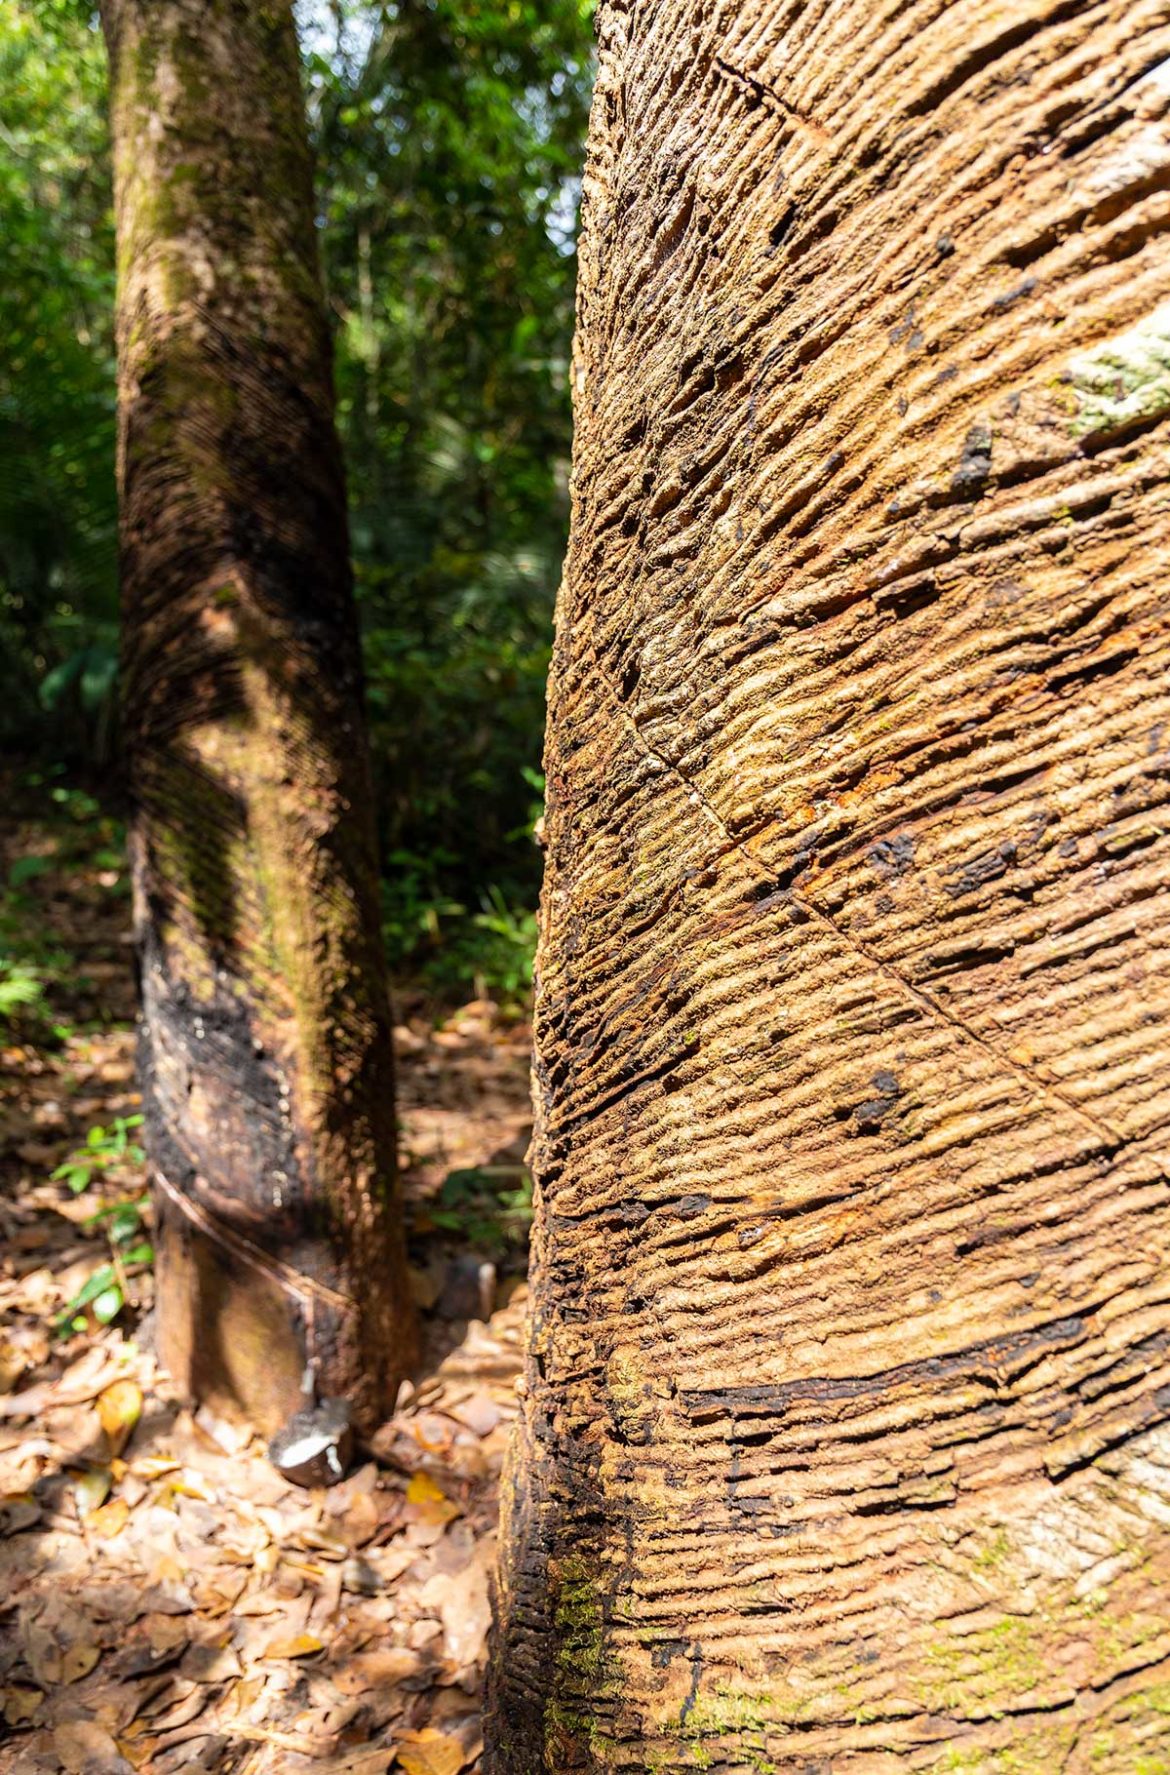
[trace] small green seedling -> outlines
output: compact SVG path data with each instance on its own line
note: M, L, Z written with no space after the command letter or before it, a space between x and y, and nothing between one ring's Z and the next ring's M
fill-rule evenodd
M64 1180L74 1195L79 1195L90 1187L95 1178L111 1167L120 1164L135 1166L141 1164L145 1157L143 1148L129 1139L129 1132L143 1123L141 1114L127 1117L117 1117L109 1128L98 1123L89 1129L85 1145L75 1150L52 1174L53 1180Z

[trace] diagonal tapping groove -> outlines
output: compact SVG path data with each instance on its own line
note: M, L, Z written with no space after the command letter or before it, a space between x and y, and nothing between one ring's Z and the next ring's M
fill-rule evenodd
M749 91L753 96L781 114L789 121L808 134L818 147L826 151L832 150L832 139L828 131L801 109L785 98L772 86L746 71L735 66L725 58L716 55L714 65L722 77L738 83Z
M1011 1075L1034 1095L1039 1095L1056 1109L1076 1117L1089 1130L1111 1156L1126 1143L1122 1133L1068 1096L1058 1087L1002 1050L944 1005L932 993L914 983L870 947L842 928L833 918L794 886L778 882L732 833L705 793L676 763L651 745L594 651L592 657L598 675L643 752L671 772L715 826L726 846L738 852L764 885L796 907L852 954L856 955L926 1015L934 1017L980 1051L1003 1071Z

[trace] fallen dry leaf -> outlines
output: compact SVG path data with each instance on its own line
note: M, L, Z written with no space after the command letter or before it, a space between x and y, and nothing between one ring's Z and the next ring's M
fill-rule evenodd
M192 1422L197 1433L208 1439L216 1452L234 1456L240 1453L252 1438L253 1432L250 1425L231 1422L219 1417L204 1404L195 1411Z
M132 1461L130 1471L136 1476L148 1481L178 1470L179 1462L172 1458L159 1456L145 1456Z
M148 1615L144 1620L145 1642L134 1642L122 1663L122 1675L129 1677L151 1675L174 1664L186 1648L189 1636L187 1624L182 1618L162 1615Z
M318 1552L331 1559L343 1560L351 1550L346 1541L321 1529L314 1525L307 1525L294 1537L293 1544L303 1549Z
M19 1497L9 1498L0 1503L0 1536L14 1535L35 1524L41 1519L42 1511L40 1507L30 1495Z
M155 1718L152 1729L161 1734L168 1733L188 1725L204 1711L213 1691L195 1682L185 1683L179 1682L176 1703Z
M173 1652L177 1647L185 1646L189 1636L188 1627L182 1619L169 1615L161 1614L146 1617L144 1623L148 1643L153 1654L157 1656Z
M474 1662L484 1653L491 1622L491 1608L489 1590L489 1575L494 1559L494 1549L490 1541L481 1542L465 1571L448 1581L446 1592L439 1599L439 1612L443 1623L446 1655L454 1667L461 1668Z
M281 1600L269 1591L261 1591L240 1598L235 1606L235 1615L242 1617L262 1617L282 1613Z
M378 1530L381 1518L378 1504L370 1495L363 1493L356 1496L339 1522L349 1549L359 1548L367 1544Z
M67 1775L134 1775L132 1767L120 1753L111 1734L94 1721L77 1721L58 1726L53 1733L53 1748Z
M66 1648L62 1656L61 1665L61 1680L65 1683L70 1684L81 1680L95 1668L101 1656L101 1647L90 1643L79 1643Z
M0 1395L5 1396L11 1394L17 1384L27 1370L28 1363L24 1354L7 1343L0 1346Z
M324 1649L324 1642L312 1634L305 1633L285 1638L277 1637L267 1645L261 1655L264 1659L296 1659L310 1656Z
M187 1498L211 1505L217 1503L216 1494L201 1474L190 1468L184 1468L181 1472L169 1480L165 1489L175 1496Z
M219 1644L192 1644L184 1654L179 1668L181 1677L203 1684L218 1684L241 1677L242 1670L238 1657L230 1645L226 1642Z
M91 1467L76 1477L73 1490L79 1516L85 1518L104 1504L110 1490L111 1476L108 1467Z
M382 1775L389 1769L394 1753L393 1746L388 1745L380 1747L366 1747L316 1765L313 1775Z
M209 1575L201 1587L198 1605L204 1615L213 1617L225 1614L234 1607L247 1583L247 1572L240 1568L229 1568Z
M267 1726L251 1724L236 1724L233 1729L236 1736L247 1741L269 1744L276 1748L302 1756L316 1758L332 1749L332 1743L323 1744L311 1736L300 1732L290 1732Z
M22 1392L0 1396L0 1418L26 1416L35 1418L51 1408L82 1403L102 1392L115 1376L118 1362L104 1345L94 1345L58 1380L40 1383Z
M125 1498L117 1497L93 1510L86 1519L86 1526L89 1532L96 1534L105 1539L111 1539L121 1532L129 1518L130 1508Z
M4 1702L3 1715L6 1722L10 1727L17 1727L32 1721L45 1698L41 1690L27 1686L17 1684L5 1689L3 1693Z
M47 1689L60 1682L62 1670L62 1653L52 1634L40 1622L30 1621L24 1626L23 1636L25 1660L35 1680Z
M242 1714L252 1707L263 1693L267 1679L264 1674L257 1674L242 1679L235 1686L232 1692L232 1703L236 1712Z
M480 1437L486 1437L501 1421L504 1415L499 1405L483 1390L451 1408L451 1415L464 1424Z
M461 1513L459 1506L453 1503L430 1476L420 1471L412 1476L406 1489L407 1512L414 1520L431 1525L443 1524L453 1519Z
M468 1759L460 1739L427 1726L419 1731L401 1733L396 1758L407 1775L456 1775Z
M140 1418L143 1406L143 1394L136 1382L128 1377L116 1381L101 1394L97 1401L98 1416L112 1456L119 1456Z
M404 1647L389 1647L356 1654L333 1672L334 1685L343 1693L349 1695L359 1694L371 1689L388 1689L408 1678L416 1676L424 1666L424 1660L415 1649Z

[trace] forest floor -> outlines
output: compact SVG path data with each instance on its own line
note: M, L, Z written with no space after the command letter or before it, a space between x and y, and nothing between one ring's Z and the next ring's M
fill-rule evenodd
M528 1028L482 1000L440 1018L423 1001L399 1000L399 1093L415 1289L424 1312L429 1356L416 1386L336 1488L304 1491L282 1479L256 1439L176 1400L149 1352L149 1211L136 1139L129 903L115 826L88 795L55 789L52 817L2 817L0 879L8 881L0 931L11 1001L0 1031L0 1770L18 1775L188 1771L330 1775L454 1775L477 1766L499 1475L515 1403L524 1291Z

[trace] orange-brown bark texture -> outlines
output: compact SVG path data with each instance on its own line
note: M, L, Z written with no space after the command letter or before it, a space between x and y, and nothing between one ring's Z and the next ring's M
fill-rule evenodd
M314 241L312 183L292 12L285 0L106 0L115 150L126 749L131 771L136 924L141 957L143 1082L158 1224L160 1353L179 1381L212 1405L273 1429L297 1406L306 1367L322 1393L350 1396L359 1420L375 1421L391 1402L410 1350L410 1319L396 1191L390 1014L379 936L376 858L342 471L334 427L329 344Z
M559 609L547 748L548 849L537 1001L534 1300L522 1430L507 1491L491 1759L493 1772L716 1769L763 1775L1164 1775L1170 1768L1170 1030L1170 547L1170 11L1165 4L965 0L602 0L599 70L584 191L572 539Z

